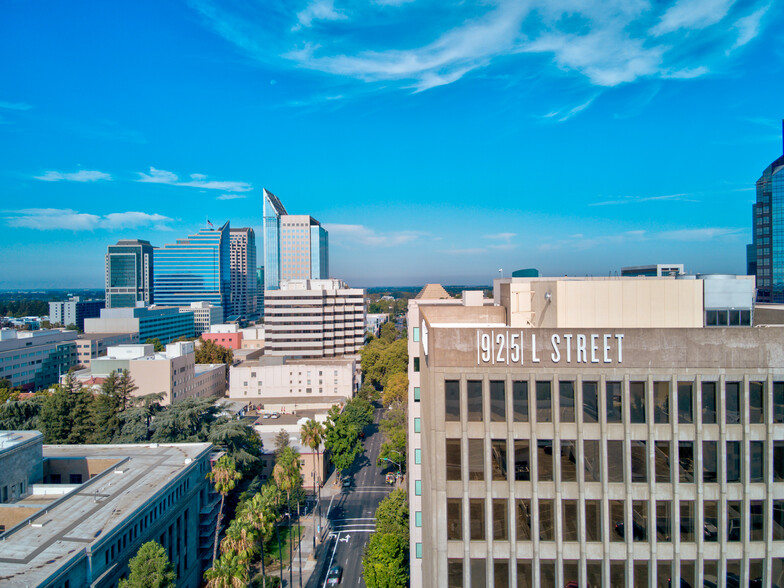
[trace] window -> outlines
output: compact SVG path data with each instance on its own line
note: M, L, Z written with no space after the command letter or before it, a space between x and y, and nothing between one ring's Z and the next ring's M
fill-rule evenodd
M632 504L632 531L633 541L648 541L648 505L647 501L641 501L635 500Z
M726 479L727 483L740 482L741 480L741 442L737 441L726 441L726 468L727 466Z
M568 381L561 381L559 384L559 410L560 420L563 422L575 422L575 410L574 387L574 382Z
M727 541L732 542L739 542L741 539L742 503L741 501L727 501Z
M552 440L537 440L537 447L538 473L538 481L553 481L553 444Z
M422 512L420 511L416 511L415 514L415 526L418 527L422 527Z
M622 382L606 382L607 423L618 423L622 422Z
M541 586L556 586L556 566L557 562L553 560L540 560L540 572Z
M763 441L750 441L750 469L749 474L751 483L760 483L764 482L765 449Z
M764 382L749 382L749 424L762 424L765 422L764 417Z
M485 499L469 499L470 517L470 540L485 540Z
M576 500L562 500L562 520L563 528L562 541L579 541L579 523L578 510L579 502Z
M702 420L703 424L713 424L717 423L716 396L716 382L701 382L702 398Z
M784 500L773 500L773 506L772 537L774 541L784 541Z
M773 450L773 478L774 482L780 482L784 481L784 441L774 441Z
M482 398L482 381L467 381L467 421L483 421Z
M82 474L70 474L69 477L69 483L72 484L81 484L82 482Z
M492 480L507 480L507 444L506 440L491 440L491 447L492 471Z
M765 528L764 521L764 501L760 500L752 500L750 503L750 537L751 541L762 541L765 539L764 532Z
M507 506L507 499L492 499L492 510L493 540L508 540Z
M486 588L486 559L478 559L472 558L470 561L471 586L478 588Z
M519 440L515 439L514 444L515 476L515 480L520 481L530 481L530 467L529 444L529 440Z
M496 559L494 562L494 575L493 586L496 588L509 588L509 561L505 559Z
M703 464L703 483L714 483L718 482L718 464L717 441L703 441L703 456L702 460Z
M693 413L692 406L693 400L692 387L692 383L686 382L680 382L678 385L678 422L682 424L689 424L693 423Z
M416 480L415 483L415 495L420 496L422 495L422 484L421 480Z
M654 458L656 481L658 483L671 483L670 472L670 441L655 441L655 453Z
M645 399L645 382L630 382L630 421L634 424L643 424L646 422Z
M670 398L670 382L662 381L654 382L654 423L659 423L668 424L670 421Z
M736 382L727 382L725 385L725 398L726 420L726 424L737 424L741 422L740 403L740 383Z
M600 440L584 440L583 445L583 454L584 474L586 482L601 482Z
M584 422L589 423L594 423L598 422L598 382L583 382L582 385L583 394Z
M680 533L682 542L695 542L694 532L695 510L695 505L694 501L680 501Z
M613 483L624 483L624 441L608 440L607 445L608 471L608 482Z
M420 370L420 359L419 357L415 357L414 356L413 361L414 372L419 372Z
M517 541L526 541L531 540L532 536L531 531L531 503L529 499L518 499L516 502L517 511L516 515ZM782 501L782 505L784 505L784 501Z
M561 440L560 454L561 468L561 482L577 482L577 471L576 464L577 458L576 443L572 440Z
M416 402L420 402L420 397L421 393L420 391L420 387L414 387L414 401Z
M462 529L462 499L458 498L447 498L447 540L463 540Z
M774 382L773 385L774 421L776 423L784 423L784 382Z
M468 439L468 470L469 480L485 480L484 469L484 444L483 439Z
M536 420L540 423L552 422L551 386L551 382L547 381L536 381Z
M598 587L602 586L602 561L593 561L589 560L586 564L587 576L587 586Z
M609 511L610 542L624 542L624 530L623 530L625 518L624 511L624 501L620 500L610 500L608 503L609 507Z
M413 327L413 342L419 342L420 340L420 328L418 327Z
M602 525L601 512L601 501L597 500L585 500L585 506L586 540L590 542L600 542L602 535L601 529Z
M416 433L420 433L421 431L421 418L415 416L414 421L414 432Z
M671 502L668 500L658 500L656 503L656 526L657 540L661 542L672 542L671 520L672 522Z
M463 588L463 563L462 559L448 559L448 569L447 567L448 580L447 584L448 588Z
M528 395L528 382L524 381L515 381L513 384L513 409L514 413L513 417L515 422L528 422L529 418Z
M455 380L447 380L445 383L445 415L446 421L460 421L460 382Z
M643 483L647 482L647 448L646 441L641 441L633 440L631 443L631 456L632 478L632 483Z
M416 557L417 559L421 559L423 555L423 552L422 543L416 543L415 546L415 551Z
M703 523L703 533L704 541L709 542L718 542L719 517L719 502L717 501L705 500L703 506L703 512L704 516Z
M491 421L496 422L505 422L506 418L505 381L490 381L490 411Z
M680 441L678 445L679 453L678 452L679 468L679 481L682 483L689 483L694 482L694 458L693 441Z
M415 448L415 464L421 464L421 449L417 448Z
M446 439L446 480L461 480L461 443L460 439Z
M539 505L539 528L540 540L545 541L555 541L555 518L554 501L549 499L541 499L538 501Z

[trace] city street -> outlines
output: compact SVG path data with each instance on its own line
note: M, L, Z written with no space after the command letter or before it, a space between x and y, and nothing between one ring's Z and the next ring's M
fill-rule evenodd
M351 481L351 487L342 487L329 498L322 497L322 511L328 521L328 533L318 561L318 567L307 584L308 588L325 588L327 573L332 566L339 565L343 567L343 576L340 585L349 587L364 586L362 575L362 558L365 546L375 528L374 514L379 503L393 489L383 481L385 469L376 466L376 460L380 452L383 436L378 427L378 421L384 409L377 409L374 414L374 423L365 429L365 453L359 457L352 468L346 475Z

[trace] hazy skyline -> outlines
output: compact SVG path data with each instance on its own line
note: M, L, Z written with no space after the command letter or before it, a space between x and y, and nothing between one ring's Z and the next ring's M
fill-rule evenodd
M3 269L0 288L101 287L106 246L122 238L142 238L159 246L197 231L206 221L254 227L261 261L261 188L275 192L291 214L311 214L330 230L331 273L355 286L490 283L500 269L536 267L545 275L606 275L628 265L664 262L685 263L688 271L745 273L745 244L750 242L755 179L782 150L781 120L784 115L784 43L781 7L770 1L687 0L661 5L642 1L544 0L445 3L427 0L216 2L13 2L6 3L0 25L0 74L0 179Z

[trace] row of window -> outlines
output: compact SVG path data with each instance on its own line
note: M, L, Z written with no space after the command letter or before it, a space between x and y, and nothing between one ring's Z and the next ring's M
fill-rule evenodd
M649 478L657 483L718 483L723 479L728 483L744 483L743 467L745 451L749 454L749 483L765 483L766 441L726 441L724 447L724 467L719 457L719 441L703 441L701 461L697 461L696 441L654 441L653 456L649 456L647 440L631 440L629 447L624 440L606 440L606 465L602 468L601 439L582 439L582 456L578 455L579 444L578 440L560 440L560 447L551 440L538 440L516 439L509 443L504 439L491 439L490 464L485 464L484 439L467 439L464 452L462 439L445 439L446 480L461 480L466 474L468 480L523 481L553 482L556 467L555 453L560 455L560 482L578 482L578 470L582 464L585 482L602 482L604 477L608 483L647 483ZM784 441L773 441L773 482L784 482ZM532 479L531 466L531 451L537 451L536 477ZM630 454L630 469L625 477L627 450ZM465 473L463 474L463 456L466 456Z
M748 394L742 394L743 382L725 382L723 392L716 381L703 381L700 386L701 402L700 419L696 418L696 398L694 382L677 382L677 407L672 406L671 381L655 381L650 391L647 381L630 381L628 393L624 393L623 381L606 381L604 388L604 415L608 423L624 423L624 398L629 400L629 423L644 424L649 420L648 405L652 406L652 422L656 424L670 424L676 417L679 424L716 424L722 407L727 425L742 423L744 410L743 400L748 399L748 424L764 424L766 420L766 382L749 382ZM513 381L512 386L512 417L515 422L529 422L529 415L538 423L553 423L553 413L557 411L560 422L575 422L578 414L575 403L576 381L558 381L556 395L551 381L535 381L533 410L529 410L529 381ZM488 384L489 408L489 421L504 423L507 419L507 384L504 380L492 381ZM467 422L485 421L483 405L483 380L467 380L465 388L465 406ZM595 423L600 421L599 382L583 381L581 390L583 423ZM457 380L446 380L444 384L445 421L461 421L461 382ZM784 423L784 382L775 382L773 386L773 423Z
M535 533L540 541L555 541L557 536L564 542L600 542L604 541L603 522L608 522L609 542L647 542L655 537L657 542L673 542L675 534L679 536L680 542L697 543L700 530L696 527L698 502L690 501L608 500L604 519L602 515L602 500L586 500L583 510L578 500L528 499L492 499L474 498L468 499L468 519L464 519L463 498L447 498L446 532L448 540L484 541L488 539L486 527L486 502L490 502L491 532L493 541L510 541L510 524L515 526L517 541L532 541ZM784 500L773 500L771 525L765 526L765 500L748 501L749 529L743 529L743 501L728 500L722 513L720 501L706 500L703 504L702 542L739 542L747 537L751 541L766 541L771 535L773 541L784 541ZM631 533L626 527L626 511L631 508ZM556 523L556 509L561 504L561 529ZM535 517L531 508L535 502L539 507ZM581 530L581 523L585 524L585 535Z

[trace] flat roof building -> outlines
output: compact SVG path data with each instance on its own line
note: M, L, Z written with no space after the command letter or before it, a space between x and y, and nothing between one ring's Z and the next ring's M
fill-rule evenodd
M192 313L194 317L194 331L196 336L200 336L202 333L209 332L212 325L224 322L224 311L223 307L214 305L209 301L191 302L189 306L177 307L180 313Z
M107 246L105 274L106 308L134 307L138 305L149 305L154 303L153 284L153 270L154 266L153 253L154 248L147 240L129 239L121 239L116 244Z
M81 300L79 296L75 296L66 301L49 302L49 319L52 324L60 325L64 327L72 326L76 326L79 331L84 331L84 320L90 318L98 317L101 311L105 306L105 300Z
M257 258L255 234L252 228L230 228L230 266L231 270L230 287L231 316L243 321L256 320L258 316Z
M14 387L20 387L26 390L39 390L57 382L60 376L77 364L77 335L76 331L54 330L18 331L11 329L0 329L0 379L8 379Z
M685 273L684 264L653 264L649 265L623 267L621 270L621 276L628 277L652 277L673 276L680 275Z
M188 338L195 338L194 314L187 309L183 313L178 307L154 307L121 308L103 309L99 318L87 319L85 323L85 333L91 334L100 333L138 333L138 340L143 343L149 338L158 338L163 345L181 337Z
M138 333L131 332L127 333L103 333L81 334L78 337L76 343L77 348L78 364L84 367L89 367L91 363L92 359L105 355L107 351L110 347L124 344L134 344L139 343Z
M734 296L710 283L712 279L638 278L591 279L523 278L495 281L494 300L483 299L480 292L465 292L461 300L412 299L409 303L409 489L411 513L411 586L602 586L641 587L722 585L727 578L741 585L784 586L784 332L777 327L725 326L707 325L707 307L715 293L724 307ZM752 283L739 277L730 287Z

